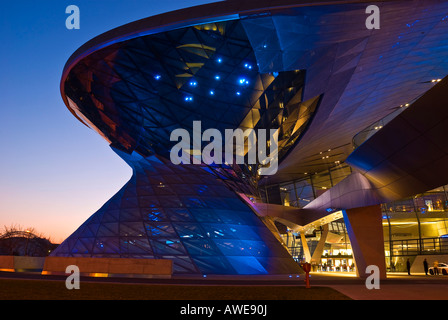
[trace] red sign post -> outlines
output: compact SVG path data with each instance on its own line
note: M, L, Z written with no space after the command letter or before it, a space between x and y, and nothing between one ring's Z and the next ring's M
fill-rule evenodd
M307 262L306 262L304 263L303 263L302 267L305 272L305 278L306 288L310 288L309 273L311 269L311 264Z

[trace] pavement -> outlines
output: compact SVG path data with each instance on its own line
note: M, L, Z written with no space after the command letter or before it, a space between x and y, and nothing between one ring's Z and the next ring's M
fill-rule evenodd
M351 272L311 272L310 286L330 287L340 292L354 300L448 300L448 276L439 275L433 276L423 274L387 273L387 279L379 280L379 289L367 289L366 280L361 279ZM105 278L83 278L82 281L96 282L129 283L188 285L252 285L264 285L305 286L305 275L239 276L217 276L209 275L204 277L174 276L170 279L124 278L109 277ZM65 280L66 276L44 275L37 273L0 272L0 278L28 279L58 281Z
M359 278L354 274L347 274L343 275L335 273L311 273L311 285L319 285L331 287L349 297L355 300L444 300L448 300L448 276L432 276L423 274L392 273L387 273L387 279L379 280L379 289L368 289L366 285L366 281Z

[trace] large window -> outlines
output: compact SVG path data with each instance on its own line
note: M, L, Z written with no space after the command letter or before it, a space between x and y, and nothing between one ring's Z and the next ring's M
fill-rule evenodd
M448 233L447 186L443 186L422 194L416 195L413 197L389 203L383 205L383 221L386 259L386 263L390 271L405 271L406 261L409 257L411 259L417 255L434 254L448 254Z
M351 168L345 164L340 164L330 169L316 174L309 174L306 178L287 182L282 184L278 185L281 197L281 203L286 206L292 206L302 208L329 189L341 181L351 173ZM269 186L261 192L263 199L270 203L274 203L274 201L269 201L268 196L267 199L264 192L274 186Z

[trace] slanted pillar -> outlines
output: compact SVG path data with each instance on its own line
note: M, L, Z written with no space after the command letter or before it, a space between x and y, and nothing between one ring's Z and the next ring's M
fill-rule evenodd
M355 261L357 275L361 278L365 278L370 275L365 272L368 265L377 265L380 271L380 279L386 279L386 270L383 233L381 205L370 206L344 210L343 215L351 245Z
M329 229L329 228L328 224L324 224L326 225L323 225L322 233L319 241L315 249L311 258L311 262L312 264L315 263L316 265L320 262L321 258L323 252L327 237Z
M305 232L300 232L302 246L305 256L305 258L306 262L310 263L311 261L311 255L305 236Z

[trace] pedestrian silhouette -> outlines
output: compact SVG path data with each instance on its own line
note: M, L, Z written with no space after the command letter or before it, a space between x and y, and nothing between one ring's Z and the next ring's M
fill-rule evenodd
M409 259L407 259L407 264L406 262L407 267L408 275L411 275L410 271L411 267L411 265Z
M434 265L433 263L434 269L434 275L438 275L439 273L438 265L438 261L434 261Z
M425 271L425 275L428 275L428 263L426 259L426 257L423 262L424 270Z

